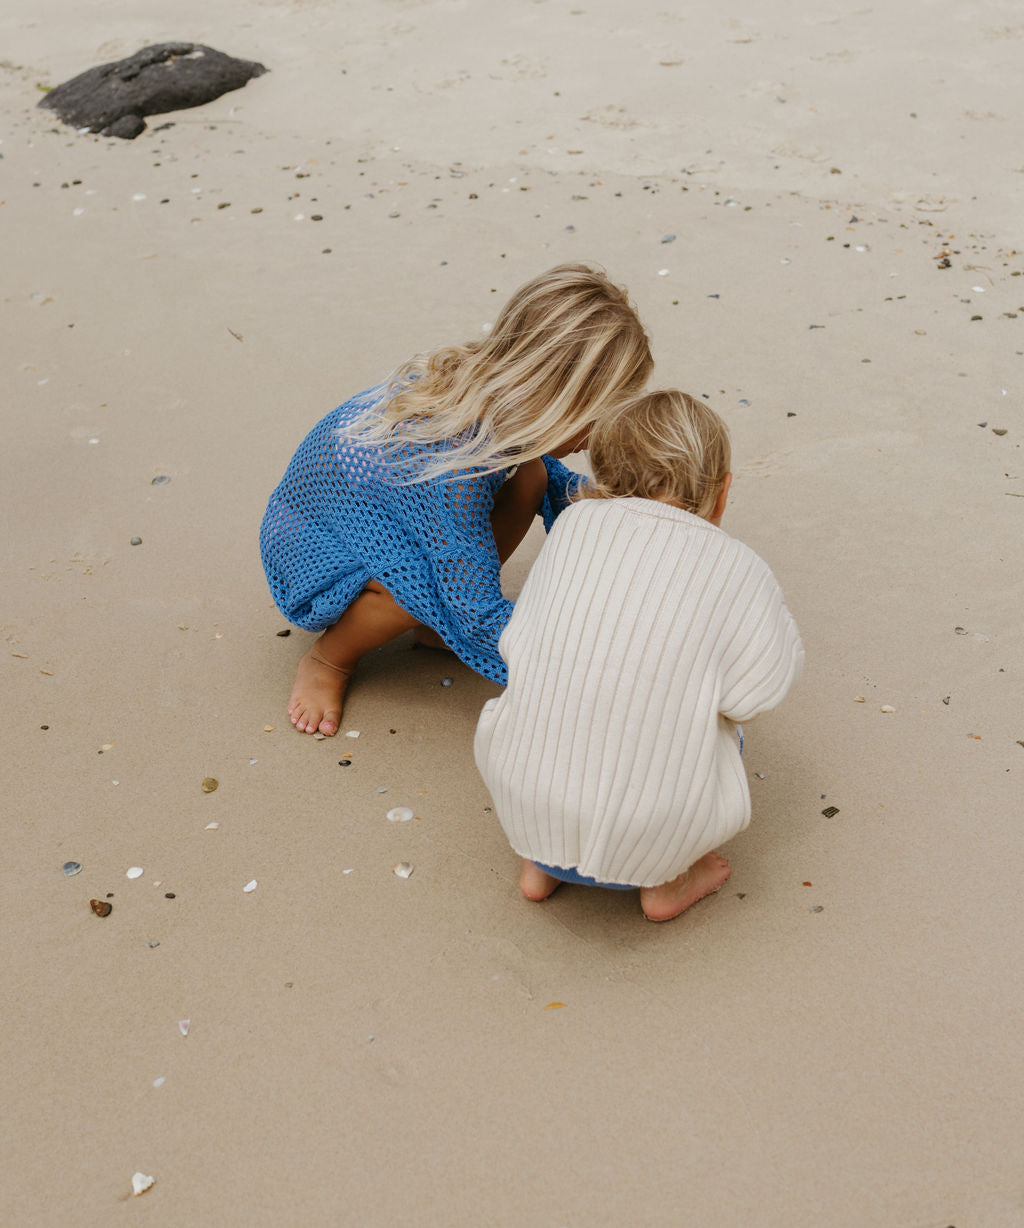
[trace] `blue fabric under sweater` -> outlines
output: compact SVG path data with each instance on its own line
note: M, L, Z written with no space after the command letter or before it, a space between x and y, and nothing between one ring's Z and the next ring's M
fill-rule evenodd
M434 629L467 665L491 680L505 685L508 672L498 653L497 642L511 615L512 605L500 592L500 565L490 523L495 494L509 475L509 470L452 479L451 475L411 484L424 460L447 445L404 445L388 463L380 452L339 437L337 430L383 399L384 384L349 400L323 418L305 438L269 501L260 532L261 555L274 601L288 620L307 630L320 630L336 621L371 579L379 581L412 616ZM547 455L548 490L540 510L546 530L570 502L582 477Z

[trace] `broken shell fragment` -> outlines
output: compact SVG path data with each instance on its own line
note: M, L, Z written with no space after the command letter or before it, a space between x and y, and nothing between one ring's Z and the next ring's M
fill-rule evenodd
M204 793L211 793L218 788L219 782L216 778L208 777L202 780L201 784L201 788Z
M404 879L408 879L414 871L413 865L407 862L400 862L394 866L393 870L395 875Z
M132 866L126 872L126 877L133 879L139 878L144 872L144 868L137 866Z
M258 885L258 881L254 879L248 882L243 888L243 892L250 893L256 889Z
M187 1036L189 1033L191 1020L189 1019L179 1020L178 1027L180 1032L183 1037Z
M62 873L66 876L72 876L78 874L83 868L81 864L75 861L68 861L63 864L62 869Z
M858 703L862 703L866 702L865 697L861 695L854 696L854 702Z
M407 807L401 806L390 809L386 815L387 819L392 822L408 822L414 818L414 814L413 810Z
M93 912L100 917L106 917L112 912L112 905L107 901L96 899L90 899L90 906Z
M880 711L883 713L895 713L895 708L891 705L886 704L880 707Z
M136 1172L132 1177L132 1191L134 1196L138 1196L146 1192L153 1186L155 1179L153 1176L144 1174L140 1172Z

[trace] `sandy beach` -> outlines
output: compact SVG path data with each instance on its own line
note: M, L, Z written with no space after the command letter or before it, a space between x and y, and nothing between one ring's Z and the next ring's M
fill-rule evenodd
M3 586L0 910L5 956L0 1224L21 1228L123 1224L588 1228L1015 1228L1024 1223L1024 1048L1021 1044L1024 511L1023 15L1001 0L823 10L808 5L519 0L499 8L447 0L182 0L169 11L123 0L9 0L0 14L0 162ZM736 477L724 527L771 563L808 649L805 676L787 703L746 730L754 822L723 850L734 870L725 888L667 926L646 924L632 894L569 887L530 905L471 755L477 713L498 689L448 655L398 641L363 662L335 740L297 735L284 708L307 633L288 629L267 592L256 541L265 502L299 440L321 415L419 350L479 336L516 285L562 260L596 261L629 290L651 337L658 385L703 396L731 425ZM203 107L156 116L134 141L81 134L36 106L46 88L147 45L180 38L265 64L269 73ZM505 570L514 597L544 536L538 526ZM388 822L392 806L413 808L415 822ZM155 1181L133 1197L133 1173Z

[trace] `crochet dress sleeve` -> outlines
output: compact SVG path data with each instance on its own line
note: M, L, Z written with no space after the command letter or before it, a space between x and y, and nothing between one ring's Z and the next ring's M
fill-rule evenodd
M584 476L569 469L556 458L546 455L542 457L548 476L548 486L540 511L546 531L550 531L557 516L571 504L580 487L587 480Z
M513 603L503 596L500 581L500 565L490 519L500 477L487 473L457 480L444 479L398 487L396 492L406 503L407 523L417 539L427 571L412 566L380 577L402 606L422 621L433 627L464 662L493 681L505 685L508 673L496 647L512 613Z

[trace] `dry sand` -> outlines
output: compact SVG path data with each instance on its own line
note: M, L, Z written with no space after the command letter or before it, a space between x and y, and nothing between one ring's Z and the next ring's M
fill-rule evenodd
M218 4L8 0L0 17L3 448L3 1074L2 1223L13 1225L755 1225L759 1228L1012 1228L1024 1223L1021 1010L1022 614L1024 258L1020 253L1024 26L1018 6L986 0L825 10L804 4L578 0L471 6L454 0L223 0ZM735 870L725 890L669 926L646 925L631 895L563 888L545 906L528 905L470 754L476 713L495 688L443 655L397 643L366 664L342 723L362 736L319 743L291 731L283 708L305 633L282 639L255 548L264 501L302 434L326 410L420 348L478 334L506 293L544 267L574 257L598 261L630 289L653 338L659 383L703 394L731 421L739 472L726 526L771 561L803 630L810 664L785 707L747 731L755 822L725 850ZM157 118L134 143L79 135L34 108L42 86L167 39L193 39L266 64L271 73L201 109ZM538 543L535 536L507 571L514 594ZM131 1198L133 1172L156 1176L150 1192ZM418 822L386 822L395 804L412 806Z

